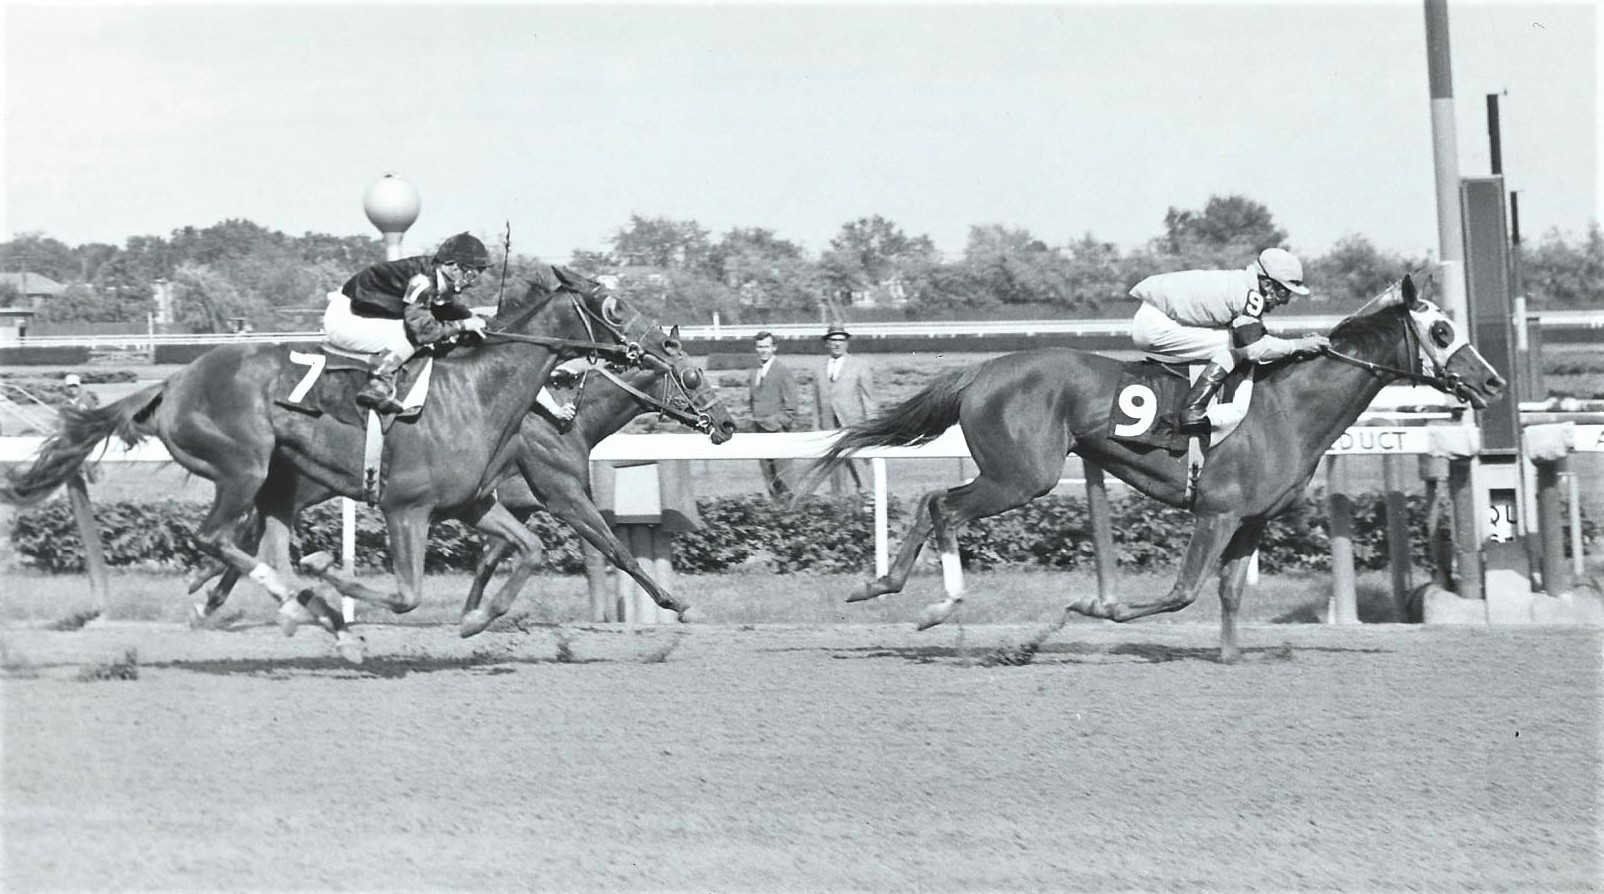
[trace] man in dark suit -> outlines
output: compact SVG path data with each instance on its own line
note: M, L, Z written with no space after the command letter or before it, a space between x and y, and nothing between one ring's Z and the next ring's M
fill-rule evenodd
M861 360L848 357L848 342L851 336L842 324L832 324L823 337L829 355L822 370L815 380L815 422L818 429L833 430L863 421L876 412L872 368ZM850 474L856 491L863 493L869 489L871 479L867 460L850 460L832 475L831 488L834 493L846 492L846 478Z
M758 432L788 432L794 429L800 406L799 391L795 378L787 367L776 359L777 347L773 334L764 330L755 336L755 348L760 364L752 373L749 382L752 430ZM791 461L782 459L762 459L759 464L770 496L777 499L789 496Z

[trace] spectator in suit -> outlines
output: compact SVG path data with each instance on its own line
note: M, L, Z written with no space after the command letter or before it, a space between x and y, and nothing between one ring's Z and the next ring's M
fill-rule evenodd
M760 364L751 374L749 386L752 430L756 432L788 432L794 429L799 412L800 398L798 385L791 371L776 359L777 347L773 334L764 330L755 336L755 349ZM769 495L777 500L790 495L791 461L781 459L762 459L760 466Z
M815 427L824 430L833 430L864 421L876 412L872 368L862 361L848 356L848 342L852 335L840 324L832 324L823 337L828 350L828 358L821 373L815 378ZM834 493L845 493L847 475L851 476L856 491L861 494L869 490L871 479L867 460L849 460L831 477L831 488Z

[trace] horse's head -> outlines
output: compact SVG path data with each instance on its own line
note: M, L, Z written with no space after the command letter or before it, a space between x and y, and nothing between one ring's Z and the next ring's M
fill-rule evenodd
M666 369L681 352L677 338L672 339L659 326L599 283L555 266L556 288L540 283L533 283L522 298L503 300L486 334L492 338L499 334L511 340L536 341L547 344L562 359L595 353L637 366L650 361Z
M1393 312L1405 320L1406 340L1414 346L1408 361L1413 365L1410 375L1470 404L1479 411L1501 395L1507 383L1470 342L1462 327L1455 323L1435 304L1418 296L1413 279L1406 275L1401 282L1366 305L1355 316Z
M684 351L680 350L664 372L661 401L665 412L687 425L708 435L714 444L721 444L729 440L737 430L736 423L702 369L694 364ZM669 333L668 338L677 345L679 341L679 329L676 324Z

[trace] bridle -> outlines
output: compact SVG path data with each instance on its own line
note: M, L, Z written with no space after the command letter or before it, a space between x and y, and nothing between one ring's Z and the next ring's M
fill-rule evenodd
M1406 305L1399 305L1398 315L1404 328L1406 349L1411 360L1409 369L1398 368L1341 352L1328 345L1321 353L1334 359L1366 370L1378 375L1428 385L1462 400L1467 400L1470 389L1459 375L1450 372L1424 351L1413 320ZM1427 356L1431 361L1433 372L1428 374L1423 371L1422 355Z
M593 365L585 370L577 387L576 404L582 399L586 380L592 370L597 371L639 402L658 411L660 416L670 418L704 434L711 433L713 426L712 417L708 410L718 398L709 391L700 395L684 382L684 373L674 365L669 366L662 377L662 393L660 397L649 394L631 385L604 365Z

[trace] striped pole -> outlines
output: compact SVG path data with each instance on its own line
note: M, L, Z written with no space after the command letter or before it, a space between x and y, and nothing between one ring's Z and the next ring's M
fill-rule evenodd
M1460 192L1448 17L1446 0L1424 0L1429 85L1435 166L1439 248L1442 270L1442 306L1451 318L1462 325L1468 325L1468 304L1464 276L1465 249L1460 203Z

